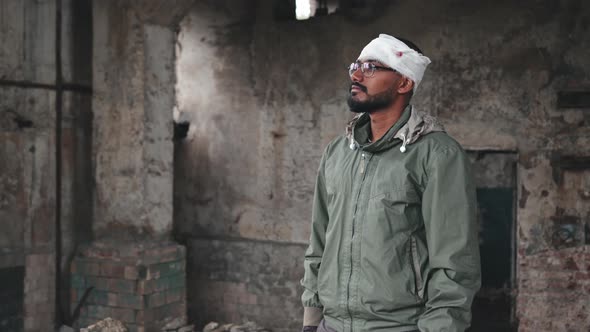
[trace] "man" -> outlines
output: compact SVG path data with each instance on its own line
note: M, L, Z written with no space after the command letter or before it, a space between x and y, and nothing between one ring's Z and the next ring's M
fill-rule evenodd
M417 111L410 103L430 61L412 44L382 33L364 48L357 60L349 68L351 85L348 103L351 111L359 113L348 126L346 136L338 137L328 145L321 160L316 183L310 243L305 256L305 275L303 279L304 331L371 332L375 331L404 332L464 331L470 324L472 299L480 286L480 265L475 213L476 209L475 192L467 157L459 144L447 135L441 125L432 117Z

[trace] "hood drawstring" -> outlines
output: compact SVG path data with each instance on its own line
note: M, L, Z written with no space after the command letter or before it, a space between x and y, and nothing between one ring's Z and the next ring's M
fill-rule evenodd
M410 108L410 116L406 123L400 128L395 135L390 135L387 139L387 143L391 143L396 139L402 140L402 144L399 149L401 153L405 153L407 150L407 146L413 144L421 137L433 132L445 132L444 128L440 122L434 117L422 112L416 111L414 107L410 105L406 106ZM355 128L357 123L365 113L359 113L350 121L346 127L346 136L350 149L354 151L360 148L361 146L355 139ZM390 144L382 144L376 148L382 150L388 148ZM363 124L367 125L365 121Z
M354 138L354 129L357 122L364 113L359 113L347 124L345 132L346 132L346 137L348 138L349 142L349 147L351 150L355 150L359 148L359 145Z
M400 133L400 135L402 138L402 146L400 148L400 152L403 153L406 151L406 145L408 144L409 140L410 139L407 139L405 134L404 133Z
M351 135L351 137L349 139L350 144L349 147L351 150L356 150L358 148L358 144L354 139Z

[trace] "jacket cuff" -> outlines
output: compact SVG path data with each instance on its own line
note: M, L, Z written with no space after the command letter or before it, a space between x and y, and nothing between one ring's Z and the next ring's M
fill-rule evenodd
M323 317L323 308L315 307L304 307L303 324L303 326L318 326L320 323Z

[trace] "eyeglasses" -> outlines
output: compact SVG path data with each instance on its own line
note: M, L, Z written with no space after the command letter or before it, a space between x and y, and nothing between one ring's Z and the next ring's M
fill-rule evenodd
M348 70L350 76L351 76L360 68L361 71L364 76L365 77L369 77L373 76L374 72L377 70L385 70L390 71L397 72L396 70L388 67L380 66L376 65L373 63L356 61L349 65Z

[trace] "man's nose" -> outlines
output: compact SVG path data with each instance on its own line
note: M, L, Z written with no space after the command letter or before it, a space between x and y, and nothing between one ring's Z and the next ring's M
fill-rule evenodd
M363 80L363 76L364 77L360 67L353 71L352 74L350 76L352 81L355 82L359 82Z

